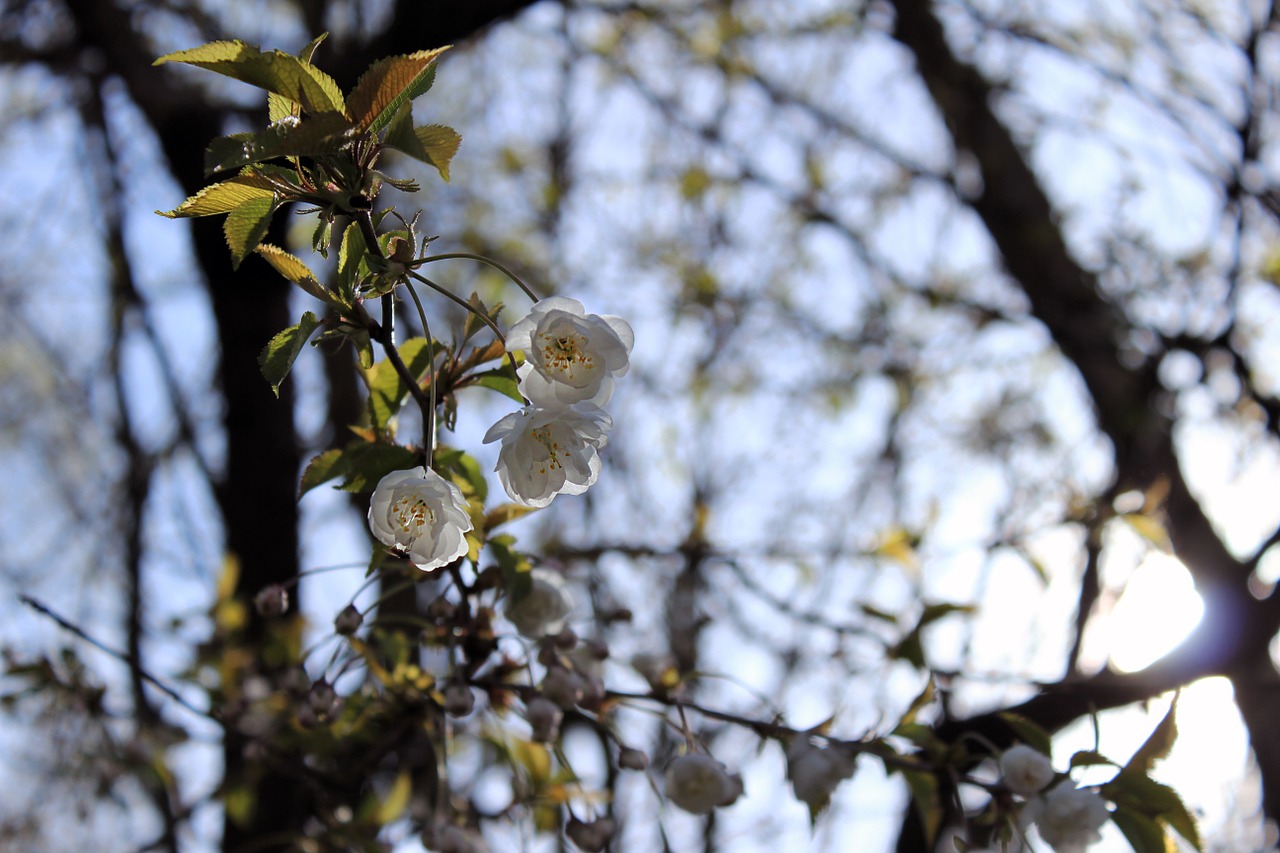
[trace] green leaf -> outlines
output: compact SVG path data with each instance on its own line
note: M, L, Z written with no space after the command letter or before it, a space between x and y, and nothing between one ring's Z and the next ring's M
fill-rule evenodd
M170 218L196 217L229 213L249 201L264 198L271 199L275 192L265 181L250 175L244 175L206 187L184 201L172 211L155 211L160 215Z
M1166 714L1153 732L1125 766L1124 771L1142 774L1148 773L1156 761L1166 757L1172 748L1177 737L1176 712L1178 697L1176 694Z
M1116 765L1114 762L1097 752L1090 750L1084 750L1075 752L1069 762L1069 769L1085 766Z
M409 804L413 788L410 773L406 770L402 770L397 776L385 798L381 799L373 816L377 826L384 826L396 820L402 815Z
M525 400L518 387L518 381L508 361L502 367L476 374L472 378L475 384L498 392L510 398L521 405L525 405Z
M1102 795L1113 802L1120 808L1166 822L1197 849L1202 849L1196 822L1175 790L1137 771L1122 770L1117 776L1101 788Z
M309 294L340 309L344 307L333 293L324 288L305 264L295 256L272 244L259 244L254 251L265 259L278 272L288 280L298 285Z
M345 462L343 449L335 448L323 452L312 459L305 468L300 482L298 494L299 499L310 490L330 480L343 475Z
M1047 756L1052 757L1051 737L1045 730L1035 723L1028 719L1012 712L1000 712L997 716L1010 727L1019 740Z
M523 517L538 510L538 508L511 503L504 503L488 512L485 517L484 530L490 531L500 526Z
M1120 830L1133 849L1134 853L1165 853L1169 850L1164 830L1157 821L1139 812L1124 808L1116 808L1112 814L1112 820Z
M279 388L288 374L295 359L314 330L319 326L320 322L312 312L305 312L299 323L286 329L274 336L260 354L258 360L263 375L271 385L273 392L279 397Z
M454 129L441 125L430 125L414 129L410 108L406 105L396 115L386 136L385 144L436 168L445 181L449 182L449 165L461 142L461 137Z
M974 613L976 608L972 605L963 605L951 603L937 603L924 606L918 625L922 627L953 613Z
M330 76L301 58L276 50L264 52L255 46L237 40L212 42L199 47L167 54L154 61L155 65L171 62L178 62L204 68L266 90L299 104L306 111L312 113L334 112L345 113L345 105L340 89Z
M360 492L371 490L382 477L393 471L416 467L420 462L414 453L407 448L384 442L372 442L358 439L351 442L344 448L327 450L312 459L304 470L299 488L299 497L322 484L338 478L344 479L337 487L345 491Z
M228 214L223 226L224 235L231 252L233 268L238 268L246 256L255 248L265 235L276 206L275 197L258 197L245 202Z
M214 139L205 150L204 166L206 175L278 157L305 156L320 156L337 153L350 142L351 122L339 113L330 111L317 113L301 119L283 120L258 133L242 133Z
M434 81L436 60L449 46L379 60L367 69L347 98L349 114L361 129L376 134L388 124L399 108L429 90Z
M906 723L915 722L920 711L934 702L936 698L936 686L931 674L920 693L915 697L902 717L901 722Z
M942 812L937 779L930 773L902 768L901 773L909 787L914 805L923 827L925 836L926 849L932 849L942 821Z
M397 414L410 390L396 371L390 359L384 359L367 372L370 412L374 428L380 431L386 430L392 418ZM416 382L420 382L430 369L433 362L434 349L425 338L418 337L407 340L397 347L401 358Z
M474 457L460 450L442 448L436 451L434 461L436 470L454 482L467 498L476 497L482 502L487 498L487 481L479 464Z
M508 606L513 606L527 595L532 585L531 575L532 565L528 557L514 549L515 538L509 535L505 534L489 538L487 544L502 574L503 580L503 587L508 599Z
M338 264L339 291L347 301L354 301L357 286L361 277L361 266L366 250L366 243L359 224L352 221L345 230L339 247Z

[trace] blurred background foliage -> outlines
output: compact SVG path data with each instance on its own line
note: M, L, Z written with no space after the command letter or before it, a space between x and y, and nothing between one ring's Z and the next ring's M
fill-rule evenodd
M1272 715L1280 685L1270 652L1280 615L1276 483L1280 423L1277 97L1280 30L1272 3L1176 0L792 2L765 0L411 2L407 0L31 0L0 3L0 291L7 323L0 344L2 642L7 652L0 841L8 849L214 849L223 835L223 771L260 803L250 828L227 828L227 850L297 827L304 805L231 736L146 683L148 672L200 708L268 665L259 621L225 608L305 569L350 565L306 580L296 592L313 641L359 584L366 555L360 502L322 488L295 502L300 467L361 419L352 359L305 352L278 402L258 374L257 351L307 305L256 258L233 275L217 223L174 224L155 217L197 189L205 143L263 120L260 92L186 68L150 68L156 55L223 37L294 51L327 30L317 61L347 89L373 58L453 43L419 119L449 123L464 134L448 186L406 159L393 167L427 189L392 201L407 213L420 208L438 250L482 252L515 267L540 293L565 293L632 323L637 342L600 485L514 528L575 583L579 633L608 641L617 662L641 652L670 654L699 704L804 728L830 718L838 736L885 733L933 674L942 700L926 720L947 741L969 729L1003 746L1013 735L996 713L1011 709L1052 731L1214 676L1221 699L1195 736L1249 744L1199 809L1208 842L1233 851L1266 845L1262 817L1280 818L1280 741ZM598 774L622 827L613 850L755 849L787 841L820 849L924 849L902 782L864 764L811 837L805 808L784 795L782 755L734 726L703 720L698 731L717 757L745 773L748 798L712 821L664 811L643 777ZM512 827L490 838L496 849L518 848L532 818L504 808L500 760L485 752L457 759L475 807ZM1125 668L1116 650L1183 616L1192 583L1204 614L1181 643ZM460 263L440 275L452 288L523 307L495 273ZM463 402L453 443L473 450L501 404L480 392ZM631 737L661 765L678 745L650 716L634 715ZM124 658L104 653L18 602L19 592L45 603ZM1147 623L1121 621L1126 585L1150 571ZM302 252L315 221L301 216L273 238ZM637 674L611 663L615 684L642 691Z

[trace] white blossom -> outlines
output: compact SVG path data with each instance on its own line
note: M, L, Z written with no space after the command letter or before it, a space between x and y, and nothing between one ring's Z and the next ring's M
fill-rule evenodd
M635 340L631 327L619 317L587 314L581 302L572 298L556 296L538 301L526 317L512 325L506 337L507 349L526 351L526 363L519 372L521 392L537 406L558 407L584 401L603 406L611 396L614 378L625 374L629 367L629 354Z
M683 810L696 814L705 814L717 807L731 805L743 792L742 780L738 774L729 774L723 764L708 755L697 753L689 753L677 758L669 765L665 775L665 791L667 798Z
M1030 797L1042 791L1053 779L1055 774L1048 756L1038 750L1024 744L1018 744L1006 750L1002 755L999 762L1005 786L1014 793L1026 797Z
M843 781L851 777L855 768L854 756L848 748L841 744L832 743L825 747L819 747L812 743L807 735L799 734L787 748L787 777L791 781L796 798L806 804L815 813L826 805L836 787Z
M559 633L573 607L573 600L565 586L563 579L559 574L545 569L535 568L530 573L530 587L527 593L512 605L509 598L504 606L504 615L514 625L521 635L534 640Z
M490 428L484 437L484 443L501 440L501 448L495 469L506 492L515 501L525 506L542 507L547 505L559 494L581 494L597 481L601 468L599 451L607 442L607 432L613 423L610 416L593 404L577 404L553 410L532 405L505 416Z
M1024 825L1036 824L1042 839L1058 853L1083 853L1090 845L1102 839L1100 829L1110 817L1110 813L1101 797L1091 789L1077 787L1068 780L1060 783L1044 794L1033 798L1024 806L1021 818Z
M371 500L368 518L370 527L375 537L386 546L405 550L413 564L423 571L430 571L450 563L466 554L468 550L465 534L472 526L466 503L459 488L432 470L420 467L395 471L383 477L376 487Z

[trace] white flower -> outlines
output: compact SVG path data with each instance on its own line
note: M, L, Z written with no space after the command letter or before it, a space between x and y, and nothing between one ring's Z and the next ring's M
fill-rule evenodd
M376 487L371 500L368 518L370 527L375 537L386 546L405 550L413 564L423 571L430 571L450 563L466 554L469 549L464 534L472 528L467 506L459 488L432 470L420 467L395 471L383 477Z
M1044 795L1035 797L1024 806L1021 818L1024 825L1036 824L1042 839L1058 853L1083 853L1087 847L1101 839L1100 829L1110 817L1110 813L1101 797L1090 789L1076 787L1068 780L1058 784Z
M557 296L544 299L536 303L528 315L511 326L506 338L507 349L526 351L526 365L519 371L521 392L537 406L556 407L582 402L603 406L612 394L613 378L626 374L634 338L631 327L619 317L586 314L583 304L575 299Z
M535 567L530 573L531 584L527 594L513 604L508 600L504 607L504 614L524 637L535 640L560 632L573 606L573 602L561 576L554 572Z
M1006 750L1002 755L999 762L1005 786L1014 793L1026 797L1030 797L1042 791L1053 779L1055 774L1048 756L1030 746L1019 744Z
M597 481L601 468L599 450L605 446L612 421L607 413L591 404L576 404L565 408L551 409L530 406L505 416L490 428L484 438L484 443L502 440L501 448L495 469L507 494L518 503L534 507L545 507L560 493L575 495L583 493Z
M831 795L840 782L851 777L855 768L854 756L844 745L833 743L824 748L814 745L806 734L799 734L787 748L787 775L792 784L797 799L809 806L811 812L815 813L825 807Z
M706 814L716 807L731 805L743 792L742 780L738 774L729 774L723 764L706 754L689 753L675 759L669 766L665 775L665 791L668 798L679 807L694 814Z

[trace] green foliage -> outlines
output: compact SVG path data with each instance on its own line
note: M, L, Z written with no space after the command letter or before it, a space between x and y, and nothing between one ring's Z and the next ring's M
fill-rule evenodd
M199 47L167 54L155 60L155 66L172 61L201 67L266 90L298 104L309 113L334 112L345 115L346 109L339 87L331 77L305 60L277 50L262 53L257 47L238 41L214 41Z
M379 133L390 121L400 108L428 91L434 82L437 59L449 46L376 61L363 75L346 99L350 114L361 130L371 133Z
M336 448L325 451L312 459L303 472L299 488L299 497L314 488L333 479L343 478L339 488L345 491L358 492L370 491L383 476L394 471L414 467L421 461L413 451L399 445L385 442L357 439L340 449Z
M233 267L237 268L247 255L253 251L266 234L273 214L277 205L274 198L258 197L246 201L229 213L224 223L224 235L232 256Z
M324 112L294 120L284 119L259 133L239 133L213 140L206 149L204 163L206 175L268 160L285 157L322 157L339 153L354 140L350 133L353 127L349 119L337 112Z
M376 363L365 375L369 393L369 407L372 428L380 434L392 435L392 421L409 395L410 389L388 358ZM432 345L424 338L411 338L398 347L400 357L415 381L420 383L430 374L436 355L443 349L438 342Z
M274 336L261 352L258 361L264 377L271 386L274 393L278 396L280 387L305 343L319 325L319 321L313 313L305 312L299 323L286 329Z

